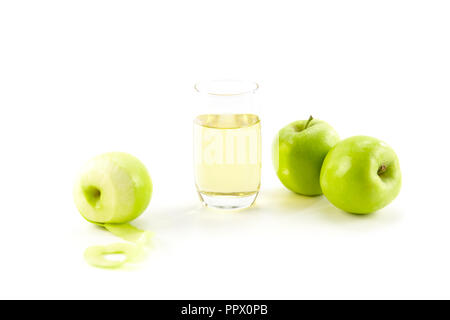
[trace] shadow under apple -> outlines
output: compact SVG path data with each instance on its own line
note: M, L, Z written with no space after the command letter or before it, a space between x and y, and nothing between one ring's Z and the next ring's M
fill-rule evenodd
M361 215L346 212L333 206L323 195L311 197L296 194L284 188L266 190L260 194L261 198L260 205L265 210L270 210L275 214L288 214L293 221L299 221L306 222L306 220L315 220L321 223L337 223L342 224L371 225L390 224L396 222L401 217L401 213L393 207L388 206L374 213Z
M252 207L241 210L220 210L204 207L199 203L193 202L185 205L161 206L152 208L151 212L136 220L135 225L146 230L154 231L158 235L164 235L169 237L172 233L195 236L199 230L210 234L258 228L258 224L266 222L290 226L301 225L345 225L351 229L360 230L371 229L378 226L389 225L398 221L401 217L402 213L394 207L389 206L377 212L366 215L358 215L345 212L335 207L323 196L310 197L299 195L282 188L261 190L255 203Z
M316 205L323 200L321 196L316 196L310 197L297 194L285 189L279 188L266 190L261 191L258 200L257 207L263 210L271 210L276 212L274 213L297 213L303 211L308 208L312 207Z

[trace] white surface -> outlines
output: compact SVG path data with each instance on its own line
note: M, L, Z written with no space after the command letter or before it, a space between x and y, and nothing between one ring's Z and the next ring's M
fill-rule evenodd
M0 298L450 298L449 212L447 204L449 189L448 111L450 102L450 4L445 1L201 1L3 1L0 5L0 159L1 229ZM277 130L292 121L311 115L330 122L343 137L360 134L372 135L388 142L398 153L403 173L403 186L400 196L389 206L373 215L362 217L346 214L332 207L324 197L306 198L290 194L278 181L271 167L270 143ZM196 104L193 84L198 80L213 78L239 78L259 81L263 131L263 186L255 208L236 214L223 213L201 209L193 185L192 160L192 121ZM136 270L110 271L92 268L85 263L81 254L90 245L114 242L119 240L83 220L73 205L71 189L76 170L91 156L110 150L128 151L146 163L155 184L153 199L146 213L137 220L134 225L154 231L157 238L149 259Z

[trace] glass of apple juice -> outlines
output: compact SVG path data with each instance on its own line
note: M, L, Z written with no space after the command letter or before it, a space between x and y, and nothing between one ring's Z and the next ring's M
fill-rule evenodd
M261 167L261 127L254 100L254 96L259 87L257 83L252 82L228 80L220 80L196 83L195 87L200 99L199 111L194 121L194 167L196 187L201 200L205 206L222 209L239 209L249 207L254 203L260 187Z

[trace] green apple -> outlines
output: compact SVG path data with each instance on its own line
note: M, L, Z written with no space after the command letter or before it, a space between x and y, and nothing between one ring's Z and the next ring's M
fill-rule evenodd
M320 183L320 172L323 161L329 150L339 141L339 137L336 131L326 122L311 117L307 120L302 120L293 122L281 129L275 137L273 145L273 164L278 177L285 187L296 193L310 196L322 194Z
M329 152L324 161L321 172L320 183L325 196L335 206L350 213L365 214L379 210L389 204L399 193L401 186L401 174L399 161L395 152L386 144L378 139L366 136L356 136L344 140L339 143Z
M83 217L90 222L98 224L118 224L128 222L136 218L145 210L149 203L152 192L152 181L145 166L136 158L130 154L119 152L110 152L95 157L86 163L79 174L74 187L74 198L76 206Z

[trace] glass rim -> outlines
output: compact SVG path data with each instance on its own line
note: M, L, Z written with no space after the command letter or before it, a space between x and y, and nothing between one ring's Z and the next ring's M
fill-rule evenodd
M201 94L205 94L215 96L238 96L255 93L259 88L259 83L252 81L225 79L223 80L216 80L200 81L194 84L194 88L197 92ZM230 88L234 85L233 89Z

